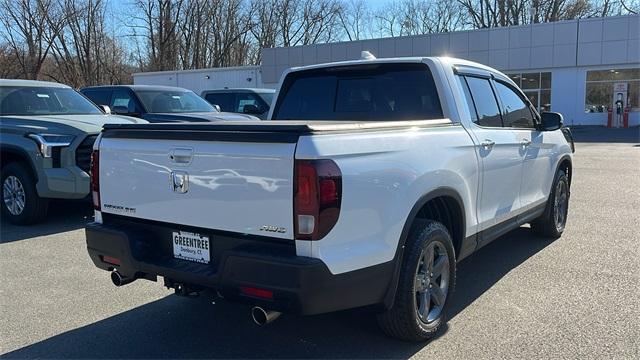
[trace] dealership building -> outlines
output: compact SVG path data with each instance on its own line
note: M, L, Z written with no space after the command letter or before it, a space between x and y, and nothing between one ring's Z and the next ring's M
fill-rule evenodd
M162 84L186 87L198 92L221 87L276 87L284 70L291 67L338 61L359 59L362 50L367 50L379 58L415 56L447 56L467 59L488 65L506 73L520 86L532 103L541 110L561 112L567 125L640 125L640 15L584 19L551 23L464 31L435 34L277 48L262 49L262 63L253 76L246 76L242 69L233 69L238 76L218 76L222 69L208 69L185 71L134 74L135 84Z

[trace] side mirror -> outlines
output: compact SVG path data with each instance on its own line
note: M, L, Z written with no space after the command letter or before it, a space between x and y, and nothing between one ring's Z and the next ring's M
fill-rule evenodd
M541 121L540 130L545 131L553 131L559 129L563 126L563 118L560 113L550 112L543 112L541 115Z
M243 106L243 113L246 114L260 114L262 113L261 109L257 106L253 104L248 104Z
M111 114L111 110L109 106L105 105L99 105L99 106L106 115Z
M215 108L217 112L221 112L221 107L219 105L215 104L213 104L214 109Z

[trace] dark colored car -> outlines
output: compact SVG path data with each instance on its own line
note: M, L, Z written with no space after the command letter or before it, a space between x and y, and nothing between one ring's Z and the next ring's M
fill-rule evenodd
M144 85L118 85L116 86L99 86L82 88L80 92L98 105L109 106L111 113L141 118L150 122L204 122L228 120L258 120L257 118L249 115L220 112L213 106L190 90L176 87Z
M267 118L273 98L275 93L275 89L256 88L230 89L226 89L210 90L206 90L201 93L201 97L213 105L219 106L221 111L237 113L241 113L253 115L263 120Z

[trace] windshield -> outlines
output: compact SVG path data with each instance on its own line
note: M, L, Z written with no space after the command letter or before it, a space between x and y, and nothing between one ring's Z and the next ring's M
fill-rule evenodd
M6 87L0 87L0 115L53 115L104 114L94 104L74 90L69 88L4 86Z
M154 90L137 90L136 93L146 109L148 113L177 113L200 112L217 112L213 106L203 99L191 91Z
M443 117L437 90L429 68L424 64L405 63L407 64L378 64L335 67L294 72L286 77L273 112L272 120L321 120L372 121L415 120L438 119Z

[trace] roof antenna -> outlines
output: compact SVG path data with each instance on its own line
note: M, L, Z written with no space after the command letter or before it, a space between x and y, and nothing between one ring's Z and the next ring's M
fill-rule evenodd
M363 60L373 60L377 59L370 51L364 50L366 51L361 51L361 55L360 59Z

